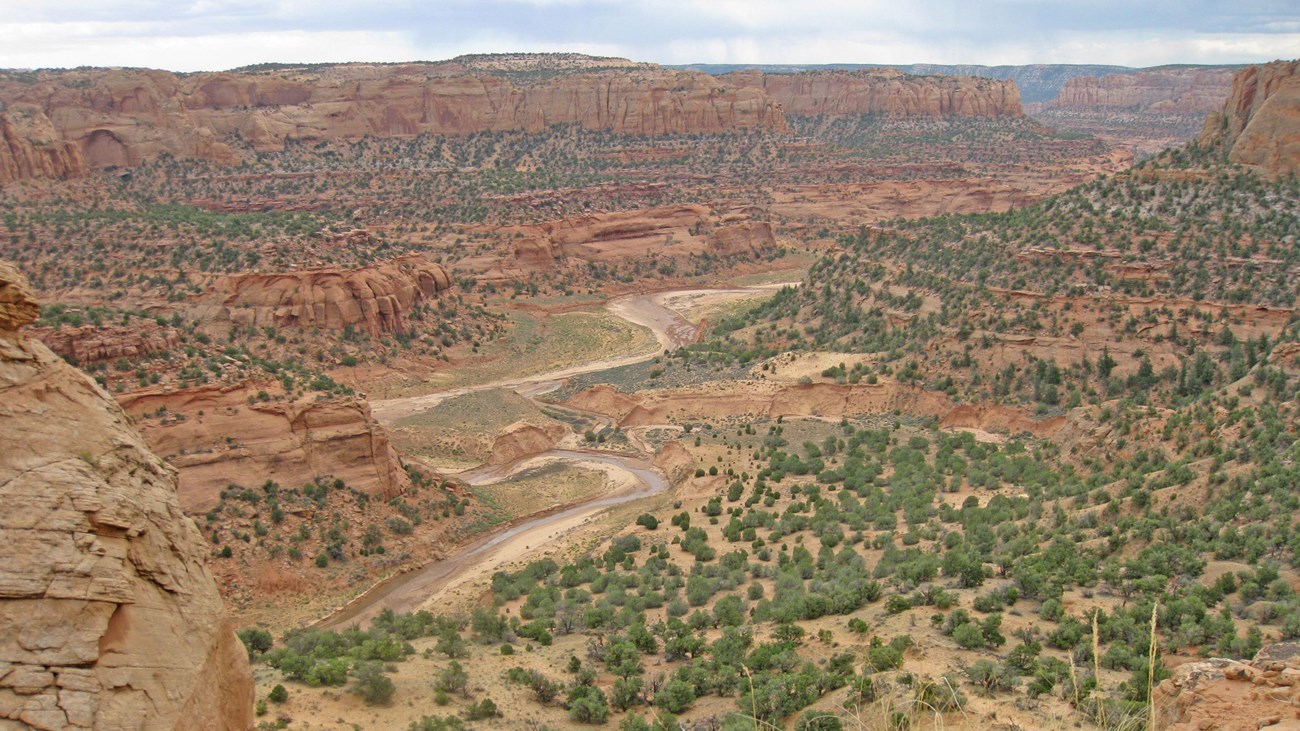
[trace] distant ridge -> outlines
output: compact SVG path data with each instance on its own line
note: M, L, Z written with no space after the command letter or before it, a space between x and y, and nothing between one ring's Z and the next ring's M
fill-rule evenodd
M996 66L927 64L688 64L669 67L717 75L746 70L755 70L773 74L834 69L850 70L870 68L888 68L915 75L945 75L968 76L1014 81L1019 88L1023 103L1047 102L1056 99L1061 89L1070 79L1080 77L1099 77L1114 74L1134 74L1146 71L1173 68L1211 68L1240 69L1247 65L1211 65L1179 64L1140 68L1111 65L1062 64L1000 65Z

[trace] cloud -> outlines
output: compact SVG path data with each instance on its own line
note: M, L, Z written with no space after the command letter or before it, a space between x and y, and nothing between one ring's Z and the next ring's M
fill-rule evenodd
M224 69L276 59L288 62L325 62L342 60L382 62L396 58L414 58L418 52L402 33L281 31L189 36L161 35L122 31L135 29L112 23L86 23L62 26L56 38L43 31L42 24L28 24L8 31L9 39L0 61L5 67L30 68L60 66L102 65L159 68L181 71Z
M469 52L573 50L662 62L887 63L1110 63L1130 65L1252 62L1297 55L1300 13L1293 0L1154 0L1137 4L1129 0L990 0L976 3L945 0L577 0L221 0L6 0L0 4L0 66L140 65L185 70L224 68L265 61L435 60Z

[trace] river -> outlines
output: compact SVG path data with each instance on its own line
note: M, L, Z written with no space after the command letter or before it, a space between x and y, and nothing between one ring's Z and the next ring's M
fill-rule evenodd
M537 547L555 544L559 538L607 508L661 493L670 486L667 477L650 462L650 455L632 457L602 452L556 449L523 458L509 465L477 468L457 476L472 485L491 484L505 480L539 462L550 460L614 470L627 475L626 485L602 497L553 509L514 522L459 548L453 555L409 572L397 574L377 584L340 609L317 621L316 627L330 630L368 621L384 609L402 612L438 606L449 591L477 578L488 577L504 565L525 557ZM458 388L425 395L373 402L371 411L386 425L432 407L449 398L490 389L509 388L529 398L552 389L575 375L646 361L664 352L693 342L699 331L679 310L706 300L737 299L785 286L780 284L740 289L700 289L625 296L608 303L608 311L629 322L650 328L660 346L657 352L628 356L616 356L535 375Z

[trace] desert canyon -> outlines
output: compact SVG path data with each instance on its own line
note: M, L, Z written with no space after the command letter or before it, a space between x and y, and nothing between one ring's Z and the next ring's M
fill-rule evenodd
M828 68L686 67L562 53L471 55L434 63L275 64L196 74L144 69L0 70L0 494L5 495L0 729L662 729L1295 729L1296 639L1300 637L1300 537L1296 499L1300 378L1300 77L1295 60L1248 66Z

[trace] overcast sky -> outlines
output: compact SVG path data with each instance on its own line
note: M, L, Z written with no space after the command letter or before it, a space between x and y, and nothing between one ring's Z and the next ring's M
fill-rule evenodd
M0 67L142 66L183 71L225 69L260 62L398 61L446 59L459 54L517 51L574 51L665 63L976 63L980 64L1093 63L1145 66L1172 63L1241 63L1300 57L1300 2L1293 0L994 0L387 0L0 0Z

